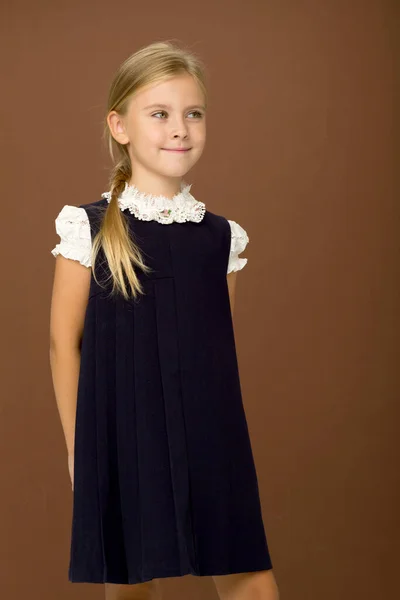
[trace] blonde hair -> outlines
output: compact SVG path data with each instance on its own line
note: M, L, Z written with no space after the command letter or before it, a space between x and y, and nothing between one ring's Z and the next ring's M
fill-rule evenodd
M109 179L110 201L105 210L99 229L93 241L92 254L92 266L101 248L104 253L109 269L112 282L112 294L121 293L126 300L131 296L135 298L144 292L134 269L139 268L147 273L151 270L143 261L140 250L129 234L128 222L126 216L119 207L118 198L132 175L132 166L127 146L118 143L111 134L107 120L108 112L115 111L124 117L132 95L144 86L182 74L190 74L196 81L203 92L205 103L207 103L205 76L205 68L202 62L195 54L181 48L169 41L153 43L141 48L126 59L118 68L110 87L103 136L114 164ZM95 279L99 283L93 271Z

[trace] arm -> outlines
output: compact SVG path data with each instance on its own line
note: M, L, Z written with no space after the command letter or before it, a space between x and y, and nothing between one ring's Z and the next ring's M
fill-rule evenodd
M234 308L235 295L236 281L237 271L231 271L227 276L227 278L229 294L231 310L233 316Z
M50 363L53 383L57 405L67 447L68 457L73 457L76 404L80 363L80 348L85 314L89 293L91 269L84 266L77 261L66 258L60 254L56 259L51 305L50 324Z

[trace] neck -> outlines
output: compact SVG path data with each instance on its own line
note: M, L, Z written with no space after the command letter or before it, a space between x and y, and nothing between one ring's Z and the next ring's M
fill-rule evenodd
M171 199L181 191L181 186L182 178L178 177L162 177L147 173L139 175L134 173L128 182L128 186L135 186L141 193L157 196L163 196Z

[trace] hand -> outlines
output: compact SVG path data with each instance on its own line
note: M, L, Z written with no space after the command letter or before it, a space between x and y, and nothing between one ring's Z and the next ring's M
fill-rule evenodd
M74 488L74 455L70 454L72 455L68 455L68 465L71 482L72 486L72 491Z

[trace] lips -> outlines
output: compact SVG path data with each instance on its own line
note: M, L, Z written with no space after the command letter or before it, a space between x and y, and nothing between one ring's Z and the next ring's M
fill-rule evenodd
M164 148L162 149L167 151L174 152L186 152L190 150L192 148L180 148L172 149Z

